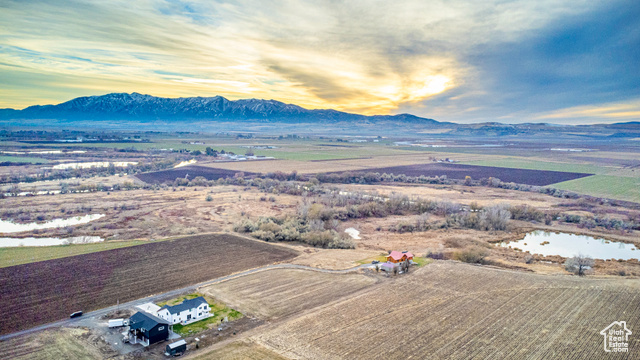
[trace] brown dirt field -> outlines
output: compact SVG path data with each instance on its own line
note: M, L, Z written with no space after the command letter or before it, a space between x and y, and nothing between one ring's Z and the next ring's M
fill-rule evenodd
M342 185L341 187L350 191L376 191L381 194L388 195L395 193L410 196L418 196L425 199L455 202L468 205L475 201L482 206L489 206L503 203L513 205L529 205L544 210L553 208L556 204L567 203L570 201L534 192L526 192L496 188L480 187L470 187L454 185Z
M380 251L362 249L359 245L358 249L330 249L308 248L303 249L300 255L291 261L290 263L325 269L339 270L351 268L360 265L358 261L374 257L380 254ZM302 250L298 245L295 249Z
M640 328L640 284L634 280L588 279L566 276L548 276L496 269L446 261L438 261L407 275L395 277L342 300L310 311L301 316L286 321L254 337L258 343L288 358L305 359L331 359L408 358L497 358L520 359L576 358L604 358L603 339L599 332L614 321L626 321L631 330ZM628 359L635 358L640 350L640 337L630 336L629 353L614 357Z
M272 320L287 316L333 301L342 297L350 295L376 283L375 278L357 274L331 274L299 269L275 269L260 272L206 287L199 291L224 302L243 313Z
M0 305L4 315L0 319L0 331L4 334L65 318L73 311L90 311L113 305L118 301L124 302L167 291L180 288L240 271L293 258L297 253L286 248L227 234L207 234L105 251L3 268L0 268Z
M415 154L394 154L373 156L356 159L330 160L324 161L271 160L267 161L239 162L205 163L199 165L204 166L246 172L251 172L264 173L277 171L288 172L296 171L301 174L311 174L321 172L350 171L371 169L379 167L420 164L433 162L428 158L439 155L427 152Z
M29 360L70 359L84 360L103 359L107 357L112 358L118 354L109 349L107 344L90 334L88 330L73 328L59 328L44 331L34 334L11 339L2 342L2 357L6 359Z
M238 341L230 343L221 348L215 350L189 359L198 360L212 359L221 360L243 360L247 359L256 360L285 360L288 359L254 342L245 340L243 341Z

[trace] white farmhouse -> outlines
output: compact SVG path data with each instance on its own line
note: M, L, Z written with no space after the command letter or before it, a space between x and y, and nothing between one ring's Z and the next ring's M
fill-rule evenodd
M176 324L187 324L213 316L210 312L210 308L204 297L199 297L189 300L185 300L181 303L173 306L166 305L160 308L157 312L157 316L169 322L171 325Z

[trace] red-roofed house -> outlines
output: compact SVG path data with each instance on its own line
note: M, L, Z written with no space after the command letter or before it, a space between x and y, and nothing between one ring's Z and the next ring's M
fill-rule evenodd
M388 262L397 263L404 261L406 259L406 255L403 253L396 251L392 251L386 258Z

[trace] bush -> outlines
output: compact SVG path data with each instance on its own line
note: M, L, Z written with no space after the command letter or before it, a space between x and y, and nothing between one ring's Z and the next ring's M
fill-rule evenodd
M488 254L486 250L479 248L475 247L459 251L453 253L453 259L467 263L472 263L483 264L486 262L485 259Z
M207 202L211 202L213 199L213 197L211 195L207 195L206 200Z

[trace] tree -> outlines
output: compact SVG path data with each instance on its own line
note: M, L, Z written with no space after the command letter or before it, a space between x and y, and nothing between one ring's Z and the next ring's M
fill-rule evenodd
M565 269L568 271L578 275L583 276L592 271L594 264L595 264L594 259L588 256L578 255L568 259L565 263Z

